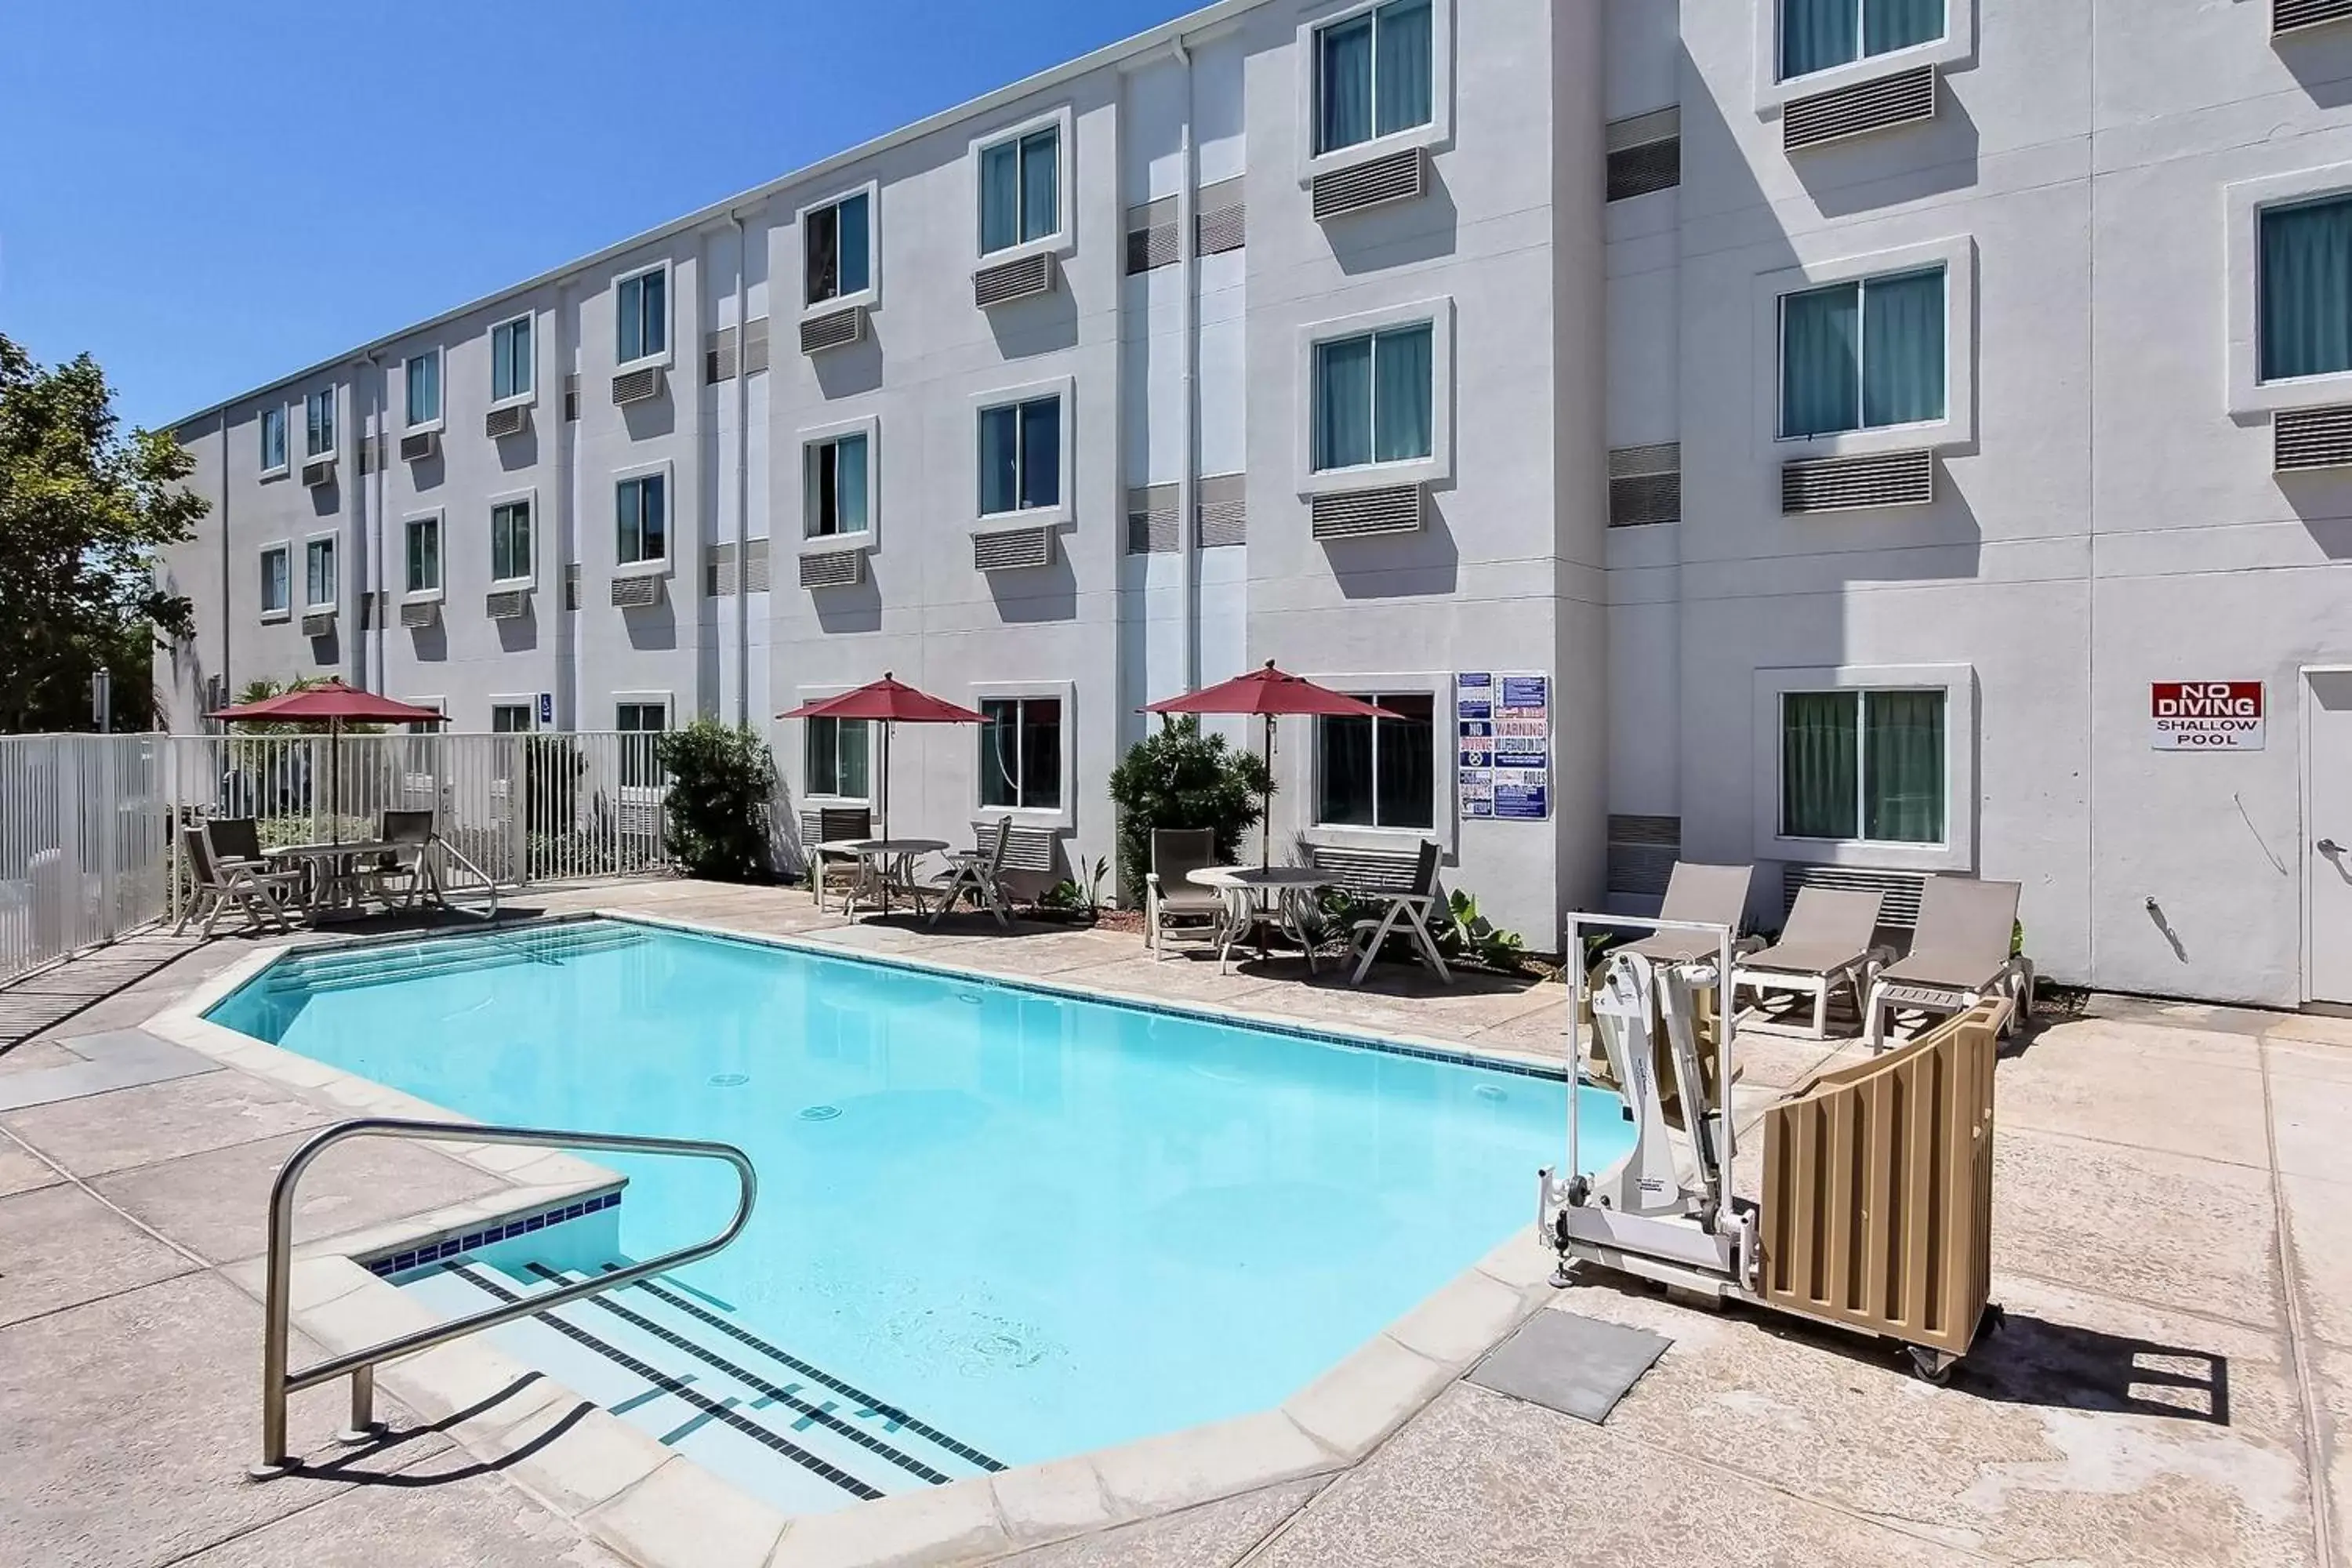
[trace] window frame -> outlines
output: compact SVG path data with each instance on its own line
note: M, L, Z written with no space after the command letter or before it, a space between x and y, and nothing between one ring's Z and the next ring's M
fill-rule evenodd
M800 314L803 321L863 305L870 309L879 306L882 267L879 180L871 178L862 184L838 189L797 209L793 227L799 256L800 299L803 301ZM867 253L868 267L866 286L861 289L843 292L820 301L808 302L808 224L812 216L862 195L866 198Z
M1755 275L1751 297L1753 449L1758 458L1778 463L1813 457L1851 456L1923 448L1942 450L1972 446L1977 435L1977 255L1973 237L1959 236L1859 255L1830 256ZM1946 399L1943 419L1809 437L1780 437L1782 300L1785 296L1831 285L1919 271L1940 264L1944 268Z
M1039 114L993 128L970 140L967 157L971 251L976 267L992 267L1044 252L1068 254L1075 249L1074 217L1076 145L1073 108L1066 103ZM1048 128L1057 131L1057 225L1055 231L995 250L985 249L982 206L982 159L987 151Z
M1454 856L1458 850L1458 796L1457 739L1454 717L1454 671L1405 670L1402 671L1307 672L1308 679L1335 690L1349 693L1378 692L1394 695L1428 695L1431 700L1432 826L1426 829L1324 824L1312 820L1319 812L1320 758L1318 731L1310 727L1304 744L1277 743L1278 805L1286 794L1297 804L1291 811L1292 826L1309 844L1392 851L1428 839L1437 842L1445 855ZM1287 829L1277 821L1277 836Z
M446 366L442 349L436 346L414 354L404 356L402 363L404 429L404 433L416 434L441 431L445 426L446 401ZM428 361L433 366L434 412L421 419L414 416L413 380L416 366Z
M1440 780L1433 763L1431 782L1430 823L1427 826L1380 823L1378 784L1381 720L1372 719L1374 790L1372 798L1375 821L1370 824L1332 823L1321 820L1322 782L1326 771L1320 743L1323 718L1317 718L1307 744L1311 758L1312 809L1308 826L1314 832L1360 832L1397 837L1410 834L1417 838L1433 834L1440 817ZM1385 700L1410 697L1428 697L1431 702L1431 722L1433 732L1442 724L1451 724L1453 717L1450 706L1442 710L1436 694L1410 687L1388 689L1355 689L1346 693L1380 707Z
M1079 793L1075 769L1077 711L1073 681L1006 681L972 682L967 704L975 711L983 711L984 702L1053 700L1061 704L1058 742L1059 804L1054 807L987 805L981 804L982 783L979 746L987 732L985 725L975 727L974 749L967 754L973 764L968 793L976 822L986 824L1009 815L1017 825L1074 830L1076 825L1076 798Z
M1309 323L1297 329L1294 362L1297 383L1294 435L1297 492L1301 499L1412 483L1443 483L1454 474L1454 302L1449 295ZM1432 327L1431 455L1426 458L1321 470L1316 469L1316 359L1318 347L1391 328L1414 325L1425 321Z
M613 546L614 574L618 577L672 574L679 552L678 509L671 462L664 461L614 469L610 477L613 510L608 516L607 539ZM664 556L628 562L622 561L619 549L620 494L623 485L650 478L660 478L664 498Z
M2228 413L2239 416L2341 403L2352 395L2352 370L2290 379L2264 380L2262 375L2262 215L2267 210L2352 196L2352 163L2337 163L2226 185L2229 345Z
M673 693L667 690L614 690L609 699L614 718L613 731L619 735L668 733L676 727L676 706ZM627 782L631 769L625 742L621 752L618 786L624 798L641 800L658 797L667 788L667 783ZM658 731L623 731L619 721L622 708L660 708L663 721Z
M795 448L801 456L795 471L793 494L790 505L798 554L824 553L855 549L878 550L882 508L879 416L869 416L804 428L795 432ZM858 533L812 536L809 532L807 473L811 452L815 447L850 436L864 436L867 446L867 515L866 531Z
M1075 436L1076 423L1076 378L1065 376L975 394L968 401L972 481L972 514L975 533L1066 523L1074 518L1077 477L1073 470L1076 454ZM1059 398L1058 445L1059 495L1055 505L992 512L981 510L981 434L982 416L989 411L1050 398Z
M301 541L304 552L305 573L300 585L302 589L301 605L305 615L334 610L340 605L341 584L340 534L333 531L320 531L306 534ZM331 579L328 596L322 599L312 599L310 591L310 559L312 549L323 543L329 552ZM292 600L292 584L289 579L289 600Z
M1297 23L1295 46L1297 179L1302 186L1310 185L1316 178L1416 146L1440 152L1451 146L1454 139L1454 0L1432 0L1432 113L1429 122L1326 153L1317 152L1320 118L1320 34L1379 8L1389 0L1349 0L1313 10Z
M801 754L801 798L803 804L821 807L872 805L875 802L873 785L877 760L872 721L816 718L802 721ZM836 784L840 779L838 726L849 723L866 724L866 791L857 794L818 790L814 786L812 763L820 723L835 725L834 768ZM819 689L814 697L803 688L803 701L817 700L825 696L838 695L841 689Z
M1857 278L1807 286L1780 294L1776 302L1775 337L1776 388L1774 424L1777 442L1807 442L1834 437L1938 426L1948 417L1950 403L1950 350L1951 324L1948 296L1952 284L1948 271L1937 263L1925 267L1874 273ZM1868 294L1872 284L1927 277L1932 273L1941 278L1946 301L1944 327L1945 415L1937 418L1873 426L1861 423L1843 430L1785 434L1787 382L1785 369L1788 303L1793 300L1840 289L1854 290L1856 315L1855 406L1857 422L1866 418Z
M259 618L264 622L272 624L291 621L295 613L293 607L297 584L292 574L292 539L281 539L265 542L257 547L256 558L257 571L256 583ZM280 555L285 561L286 598L283 605L274 608L267 603L267 561L273 554Z
M445 509L436 509L405 514L401 519L401 598L404 603L438 603L446 600L449 567L448 539ZM435 550L436 583L426 587L410 587L414 526L428 522L435 528Z
M261 479L285 477L290 470L289 409L285 403L261 406L257 412L257 477ZM278 435L278 460L274 465L268 461L269 420L275 415Z
M494 734L527 734L538 732L540 727L537 721L538 702L536 693L490 693L487 699L488 715L486 731ZM524 724L520 731L499 731L497 726L498 713L502 710L520 709L524 715Z
M1977 0L1945 0L1944 33L1940 37L1792 78L1780 77L1781 0L1759 0L1753 7L1755 109L1759 115L1775 114L1791 100L1875 80L1931 64L1948 68L1973 65L1977 51Z
M489 400L488 408L493 411L535 403L537 395L536 364L538 349L535 311L525 311L491 323L487 336L490 353ZM530 353L523 362L530 379L530 386L500 396L496 390L500 357L498 334L519 324L530 335Z
M1801 667L1757 669L1753 679L1753 844L1757 859L1930 872L1972 872L1975 868L1978 805L1976 780L1978 693L1974 668L1967 663L1917 665ZM1850 691L1941 691L1944 696L1944 840L1938 844L1791 837L1782 833L1781 700L1789 693Z
M341 416L337 388L331 386L304 395L305 420L305 464L335 459L339 455ZM323 448L317 450L310 449L311 407L322 399L325 411L328 440Z
M538 523L541 519L535 487L493 495L488 498L487 558L492 593L536 588L538 583L541 551ZM530 571L519 576L502 577L497 574L497 513L503 508L520 504L528 508L528 531Z
M671 263L667 258L615 274L611 286L614 312L614 369L615 374L639 368L671 365L677 335L676 298ZM664 282L663 345L658 352L644 353L627 360L620 357L620 330L625 286L658 272Z

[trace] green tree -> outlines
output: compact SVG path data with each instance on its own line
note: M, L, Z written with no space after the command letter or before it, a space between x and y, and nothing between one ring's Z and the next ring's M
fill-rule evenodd
M104 374L88 353L52 368L40 367L18 344L0 334L0 732L92 729L89 678L100 668L110 671L118 728L150 728L157 717L152 662L157 637L184 637L193 634L193 609L187 599L161 592L154 574L158 551L188 539L208 506L182 485L194 461L169 433L137 430L123 436Z
M660 734L654 753L667 779L665 804L669 847L689 876L726 881L749 881L765 875L772 868L772 808L779 782L770 749L755 730L703 717L682 729Z
M1243 835L1259 821L1275 784L1262 758L1231 747L1223 735L1202 735L1196 716L1166 718L1160 731L1136 743L1110 774L1109 795L1118 812L1118 846L1120 884L1132 897L1142 888L1150 866L1150 835L1155 828L1213 828L1220 856L1230 861L1237 858Z

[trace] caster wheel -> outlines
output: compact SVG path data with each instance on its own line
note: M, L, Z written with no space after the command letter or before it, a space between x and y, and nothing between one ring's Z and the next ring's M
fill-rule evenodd
M2000 1303L1988 1303L1980 1319L1979 1332L1979 1338L1988 1338L1999 1333L2006 1322L2005 1310Z
M1913 1374L1921 1381L1936 1387L1944 1387L1949 1384L1956 1362L1939 1360L1938 1352L1916 1347L1906 1347Z

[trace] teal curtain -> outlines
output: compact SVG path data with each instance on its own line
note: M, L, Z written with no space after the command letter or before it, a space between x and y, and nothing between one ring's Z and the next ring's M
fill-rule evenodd
M407 425L414 426L439 418L438 355L427 354L408 359L406 365Z
M869 197L863 193L841 202L836 210L838 260L838 293L845 295L859 293L870 286L870 246Z
M1374 719L1360 716L1328 716L1316 719L1317 824L1327 826L1373 826L1375 818Z
M260 467L266 470L286 466L285 415L282 408L263 410L260 422Z
M1372 462L1373 341L1369 336L1318 344L1315 351L1314 467L1318 471L1360 466Z
M868 743L868 721L862 720L838 721L838 771L837 794L852 798L868 798L867 747Z
M288 552L280 549L264 552L261 558L261 584L262 609L274 612L287 608L289 591L289 580L290 569Z
M1325 153L1363 142L1373 138L1373 93L1374 18L1366 15L1322 30L1318 36L1318 111L1317 152Z
M1375 133L1382 136L1429 123L1433 116L1432 9L1428 0L1401 0L1376 12Z
M1874 842L1941 843L1945 834L1945 694L1940 691L1875 691L1867 694L1864 702L1864 837Z
M1781 834L1790 837L1851 840L1857 837L1857 695L1848 692L1784 692L1781 700Z
M866 437L862 434L842 437L835 445L835 531L845 534L864 533L868 526L868 464Z
M1060 399L1056 397L1035 400L1021 406L1020 502L1025 508L1050 508L1060 504Z
M1058 131L1046 130L1025 136L1020 143L1021 240L1033 240L1053 234L1059 228Z
M1945 414L1945 273L1940 269L1867 281L1864 288L1862 426L1870 428L1941 419Z
M984 514L1006 513L1019 509L1018 432L1020 413L1014 405L984 410L981 415L980 434L981 511Z
M657 271L645 275L642 280L640 330L644 353L650 355L662 353L667 346L666 337L667 319L665 274Z
M1859 57L1861 47L1860 17L1855 0L1778 0L1780 9L1780 76L1784 80L1852 61Z
M994 252L1020 243L1019 154L1017 143L1009 142L983 150L981 161L982 249L984 253Z
M646 351L643 339L643 279L630 279L620 286L616 306L616 363L626 363L643 357Z
M493 331L493 399L501 399L531 390L530 321L526 319L499 326Z
M1940 38L1945 32L1945 0L1863 0L1863 53L1874 56Z
M1843 284L1782 297L1781 305L1781 437L1801 437L1854 429L1859 420L1858 354L1859 307L1857 285Z
M2337 199L2263 211L2261 222L2261 363L2264 381L2352 371L2352 199Z
M1427 458L1433 452L1433 329L1427 324L1379 333L1374 340L1374 459L1382 462Z
M407 530L407 587L409 592L422 592L440 587L441 578L438 559L438 523L430 520L410 521Z

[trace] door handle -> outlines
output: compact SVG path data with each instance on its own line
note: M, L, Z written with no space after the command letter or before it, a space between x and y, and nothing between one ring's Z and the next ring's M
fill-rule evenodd
M2344 847L2331 838L2321 838L2315 847L2318 853L2332 858L2341 856L2345 853Z

